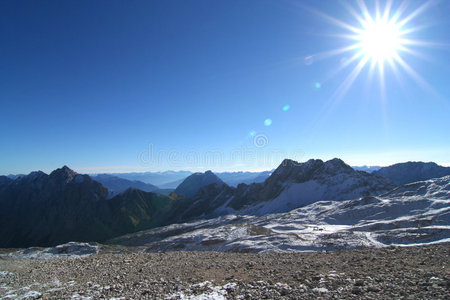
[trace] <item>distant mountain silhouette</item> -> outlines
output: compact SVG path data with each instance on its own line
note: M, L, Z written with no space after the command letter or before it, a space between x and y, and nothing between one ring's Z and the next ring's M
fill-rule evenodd
M442 177L450 174L450 167L446 167L440 166L433 162L408 162L404 163L400 163L385 167L373 172L372 174L380 176L387 178L391 180L398 185L402 185L404 184L436 178Z
M121 193L130 188L136 188L146 192L153 192L159 189L158 187L151 184L145 183L137 180L133 181L125 179L115 176L107 174L100 174L92 177L95 181L99 182L105 187L113 194L117 194Z
M265 171L261 172L225 172L215 173L220 179L228 185L234 187L241 183L249 184L254 183L259 183L263 182L269 177L272 172L273 171Z
M154 185L160 188L166 189L171 188L175 189L185 178L193 173L189 171L166 171L162 172L147 172L137 173L139 172L131 173L112 173L107 175L117 176L117 177L133 181L140 181L145 183Z
M214 183L220 185L224 184L222 180L218 177L211 171L207 171L203 173L195 173L187 177L174 191L175 194L181 195L188 198L194 196L201 188Z
M166 171L164 172L154 172L132 173L119 173L101 174L97 175L109 175L132 181L139 181L148 184L154 185L163 190L174 189L180 185L187 177L194 173L187 171ZM252 183L258 183L262 182L270 176L272 171L254 172L244 172L240 171L232 172L218 172L214 174L227 184L234 187L241 183L251 184ZM96 175L92 176L96 178Z

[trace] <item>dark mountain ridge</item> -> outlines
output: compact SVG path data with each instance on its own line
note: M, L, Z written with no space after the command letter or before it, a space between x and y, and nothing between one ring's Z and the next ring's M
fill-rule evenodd
M108 190L100 184L87 175L80 175L65 166L54 171L48 175L40 171L12 180L1 177L0 182L0 247L50 246L73 240L80 241L101 241L118 235L143 229L157 224L162 212L169 210L172 204L172 200L166 196L130 189L108 200Z

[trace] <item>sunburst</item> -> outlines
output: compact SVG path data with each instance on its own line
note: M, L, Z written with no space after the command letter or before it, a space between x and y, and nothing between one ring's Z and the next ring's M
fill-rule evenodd
M349 41L347 46L318 54L312 56L318 59L348 53L352 53L346 62L338 71L354 66L336 92L336 97L340 97L345 94L365 67L369 66L370 79L376 69L379 74L380 84L383 94L385 89L385 70L387 65L397 76L400 69L404 70L410 77L421 85L431 88L426 82L408 63L404 58L405 53L423 58L423 54L414 49L419 46L426 46L430 44L414 38L414 34L422 28L411 25L414 19L430 7L431 1L424 2L407 14L407 2L403 2L396 8L392 9L393 1L388 0L382 10L377 0L374 14L370 12L364 1L359 0L356 7L344 3L345 7L356 20L356 26L319 12L315 12L343 29L347 32L337 36Z

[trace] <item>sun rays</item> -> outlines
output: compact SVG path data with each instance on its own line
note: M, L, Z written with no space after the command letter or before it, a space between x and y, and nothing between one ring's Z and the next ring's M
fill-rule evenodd
M358 0L356 7L344 2L345 8L354 19L346 22L320 12L314 11L328 21L342 29L344 33L334 35L348 42L346 46L313 55L308 57L318 60L339 55L346 55L350 58L334 73L339 73L343 70L353 67L348 72L332 98L340 98L344 96L364 69L368 69L369 74L368 78L374 78L374 73L378 73L378 81L383 99L385 94L385 82L386 72L393 72L397 79L401 79L400 72L405 73L420 86L432 90L430 85L426 81L408 62L407 57L413 56L424 59L424 54L417 50L418 47L430 46L430 43L414 38L414 34L421 30L423 26L413 24L415 19L429 8L432 2L428 1L415 8L409 7L407 1L394 3L401 3L394 7L392 0L387 0L382 8L379 1L375 1L375 6L371 11L364 1Z

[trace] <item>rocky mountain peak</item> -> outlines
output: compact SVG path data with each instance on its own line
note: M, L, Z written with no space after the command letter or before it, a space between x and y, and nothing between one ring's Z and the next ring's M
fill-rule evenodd
M280 165L279 167L288 167L298 165L299 163L291 159L284 159Z
M345 163L345 162L338 158L335 158L325 162L323 167L327 172L340 173L351 173L355 172L353 168Z
M347 173L345 174L356 172L341 159L335 158L325 162L319 159L311 159L303 163L300 163L286 158L273 173L269 181L283 182L288 181L301 182L313 179L315 177L323 175L336 175L342 173Z
M311 159L304 163L300 163L289 159L285 159L276 169L268 179L265 184L272 184L276 182L284 182L291 181L308 180L311 175L312 177L313 171L323 166L323 161L319 159Z
M41 171L33 171L27 175L21 176L11 181L16 185L27 185L34 188L41 188L45 182L47 180L48 176L47 174Z
M50 178L55 180L59 182L62 182L67 183L72 181L78 174L79 173L77 173L65 165L61 168L59 168L50 173Z

